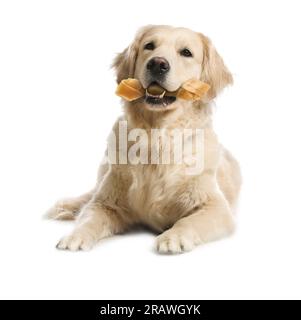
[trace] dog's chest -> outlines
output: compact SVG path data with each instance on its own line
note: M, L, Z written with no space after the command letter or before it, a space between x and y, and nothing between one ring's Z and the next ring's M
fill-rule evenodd
M189 198L187 195L187 188L190 184L190 180L195 180L189 174L187 163L192 164L190 160L195 158L195 148L191 134L186 137L181 137L185 143L186 148L178 150L176 147L181 146L183 142L171 143L170 136L174 138L174 134L169 131L165 131L164 139L159 141L151 140L151 144L146 143L139 146L140 154L148 154L148 164L141 164L131 165L129 169L132 181L128 191L128 203L129 209L136 217L138 221L145 223L158 230L162 230L174 224L179 218L187 213L194 205L194 201L191 197L192 192L189 192Z
M183 182L183 177L182 170L179 166L161 165L140 165L132 167L132 184L128 191L128 202L130 209L137 218L140 221L147 224L156 229L161 230L173 224L183 213L180 206L178 204L178 196L181 192L181 186Z

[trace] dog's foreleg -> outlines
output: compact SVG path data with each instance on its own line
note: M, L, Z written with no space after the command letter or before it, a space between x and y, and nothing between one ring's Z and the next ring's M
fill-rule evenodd
M121 232L125 229L125 223L115 210L104 206L101 204L91 200L83 209L78 219L77 224L73 232L69 235L60 240L56 247L59 249L65 249L73 251L80 250L88 250L92 248L98 241L102 239Z
M213 241L228 235L234 231L234 221L233 216L228 204L223 195L217 193L210 196L207 203L203 207L192 214L177 221L173 227L163 233L157 238L156 245L157 250L161 253L179 253L192 250L197 245L211 241Z

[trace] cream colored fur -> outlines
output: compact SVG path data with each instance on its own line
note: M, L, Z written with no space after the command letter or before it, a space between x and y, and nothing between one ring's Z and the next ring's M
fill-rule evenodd
M202 102L191 102L178 100L163 110L153 110L149 105L140 102L124 103L124 116L117 121L113 129L118 134L118 121L128 120L128 129L139 128L149 131L153 128L164 128L167 135L175 128L199 128L204 130L205 152L204 170L193 176L185 174L186 164L140 164L136 165L112 164L101 165L96 186L92 191L78 198L59 201L48 213L49 217L56 219L65 219L76 218L76 226L73 232L58 243L58 248L71 250L90 249L102 238L124 232L137 225L145 225L160 233L156 241L156 249L161 253L178 253L191 250L197 245L218 239L231 234L234 229L234 213L241 182L240 172L238 164L228 151L220 144L212 128L210 101L226 86L232 83L232 77L221 58L207 37L184 28L174 28L167 26L147 26L139 31L133 43L113 61L117 72L117 81L130 77L136 77L146 86L146 80L144 73L145 65L152 56L158 55L163 56L170 62L171 70L166 82L166 90L175 90L186 80L196 77L210 84L212 88ZM189 60L178 55L178 49L185 45L192 49L194 57ZM150 40L156 42L158 46L155 52L143 52L143 45Z

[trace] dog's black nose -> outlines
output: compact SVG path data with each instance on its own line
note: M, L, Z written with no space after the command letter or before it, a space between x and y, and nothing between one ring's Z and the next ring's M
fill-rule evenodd
M170 70L170 66L168 62L165 58L159 57L153 57L147 64L147 68L151 73L154 76L160 76L164 75Z

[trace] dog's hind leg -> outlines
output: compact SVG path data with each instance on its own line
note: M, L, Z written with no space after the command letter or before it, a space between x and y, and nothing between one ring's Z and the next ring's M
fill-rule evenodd
M91 191L82 195L78 197L62 199L60 200L52 207L46 212L46 217L50 219L63 220L74 220L84 205L90 201L94 193L94 190Z

